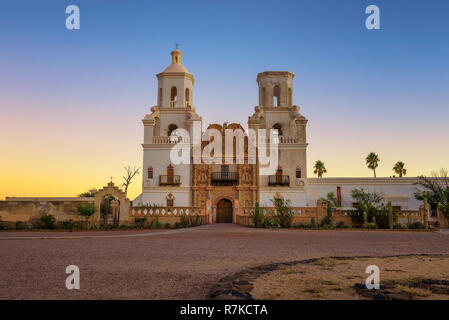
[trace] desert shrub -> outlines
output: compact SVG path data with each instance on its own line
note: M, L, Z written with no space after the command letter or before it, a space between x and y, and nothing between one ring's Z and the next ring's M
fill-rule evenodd
M334 228L334 220L332 216L328 214L321 220L320 225L321 228L330 229Z
M73 230L73 226L74 224L72 219L70 219L58 223L58 229L68 230L72 231Z
M78 212L80 216L84 217L86 221L86 228L88 228L88 223L90 216L91 216L95 213L96 209L94 203L89 203L85 204L82 204L77 207L77 212Z
M17 230L24 230L29 228L27 223L22 221L16 221L15 224L14 229Z
M171 228L171 224L167 222L167 223L164 224L164 228L168 228L166 229Z
M376 223L379 228L389 228L390 224L390 220L392 217L393 222L397 221L397 215L394 211L391 218L389 217L388 206L381 206L378 208L374 206L370 205L367 209L366 213L367 221L372 221ZM350 215L354 224L359 225L363 225L364 221L364 215L365 210L361 205L357 205L357 210L351 212Z
M300 223L296 225L296 228L306 229L310 229L314 228L312 224L306 223Z
M189 218L188 226L192 226L192 227L200 225L200 219L201 219L200 215L191 215Z
M189 223L189 217L184 213L179 216L180 221L179 222L181 226L181 227L186 228L184 227L188 227Z
M156 229L164 227L162 226L164 225L160 222L159 222L158 218L154 218L156 219L153 219L150 223L149 227L153 229Z
M423 223L419 221L415 221L415 222L410 223L407 225L408 229L423 229Z
M376 223L374 222L367 222L369 223L364 223L362 227L365 229L377 229L378 227Z
M125 224L121 224L123 225L119 225L119 229L132 229L132 226Z
M264 218L262 211L260 209L259 204L260 203L256 202L255 209L250 211L250 213L249 214L253 222L255 228L260 228L263 226Z
M273 217L274 221L282 228L287 228L291 227L293 220L294 217L291 211L290 202L290 200L285 200L281 198L279 199L273 199L271 200L275 206L275 211Z
M84 226L82 222L80 221L74 221L73 224L73 229L80 230L84 228Z
M275 228L279 227L278 223L273 218L269 217L268 217L264 219L262 227L265 228Z
M182 224L178 221L176 223L175 221L174 228L182 228Z
M55 229L56 225L56 220L54 216L50 214L44 214L46 215L42 215L34 224L34 227L41 229Z
M336 227L339 228L348 228L348 227L345 223L344 221L339 221L336 223Z
M139 229L141 229L145 227L147 220L147 218L145 217L143 218L135 218L134 223L135 223L135 227Z

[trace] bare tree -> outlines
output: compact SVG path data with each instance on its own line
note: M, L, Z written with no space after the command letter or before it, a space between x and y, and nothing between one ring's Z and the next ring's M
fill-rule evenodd
M140 168L138 168L134 167L132 170L130 166L128 166L123 168L125 169L125 174L121 177L123 177L124 181L122 185L124 187L124 191L126 195L127 193L128 188L131 183L134 176L140 174Z

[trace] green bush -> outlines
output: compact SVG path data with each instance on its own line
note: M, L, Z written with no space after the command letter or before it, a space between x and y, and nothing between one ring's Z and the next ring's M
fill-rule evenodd
M26 222L18 221L16 221L14 229L17 230L24 230L28 229L28 226Z
M406 229L406 227L398 223L397 223L393 225L393 229Z
M182 228L182 224L178 221L179 222L175 222L174 227L175 228Z
M73 219L71 219L63 221L58 224L58 229L68 230L72 231L74 224L72 220Z
M283 228L287 228L291 227L294 217L291 210L290 204L290 200L285 200L281 198L279 199L273 199L271 200L275 206L275 211L273 217L277 225Z
M263 224L263 228L275 228L279 227L278 223L272 218L268 217L266 219L265 217Z
M158 218L156 218L152 220L150 224L150 228L154 229L158 229L163 227L163 224L160 222L159 222Z
M167 222L167 223L164 224L164 228L169 229L167 228L171 228L171 224Z
M135 227L138 229L143 229L145 227L147 220L147 218L146 217L142 218L135 218L134 224L135 222Z
M364 223L362 227L365 229L377 229L378 227L376 223L372 222L367 222L369 223Z
M255 228L259 228L263 227L264 219L264 217L262 212L260 209L259 204L260 203L256 202L255 209L250 211L250 213L249 214L253 222Z
M182 227L184 228L189 226L189 217L184 213L179 216L180 220L179 222L181 226Z
M328 214L321 220L320 227L322 228L329 229L333 229L334 227L334 220L332 216Z
M188 225L193 227L196 226L200 225L200 219L201 219L200 215L192 215L189 217L189 221Z
M408 229L423 229L424 227L423 223L419 221L415 221L417 222L410 223L407 225Z
M312 229L315 227L311 224L305 223L300 223L295 226L296 228L307 229Z
M56 225L56 220L54 216L50 214L45 214L40 217L36 225L37 228L42 229L55 229Z
M336 223L336 227L339 228L348 228L348 227L345 223L344 221L340 221Z

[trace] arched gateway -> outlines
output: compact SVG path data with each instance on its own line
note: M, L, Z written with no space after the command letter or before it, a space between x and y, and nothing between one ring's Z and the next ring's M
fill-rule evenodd
M104 218L103 222L112 223L118 225L121 223L128 223L129 212L130 202L125 193L121 190L111 181L108 185L101 189L97 191L94 195L94 202L96 209L94 216L94 220L97 222L101 222ZM107 218L105 220L105 213Z
M216 222L219 223L232 223L233 221L233 212L232 203L230 200L226 199L222 199L218 201L217 205L216 218Z

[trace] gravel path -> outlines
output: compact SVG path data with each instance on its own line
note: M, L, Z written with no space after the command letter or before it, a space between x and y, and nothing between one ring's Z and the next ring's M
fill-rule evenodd
M249 267L263 264L328 256L375 255L389 255L415 253L449 253L449 233L439 232L435 233L374 231L370 232L351 231L272 230L247 228L229 224L215 224L180 230L159 230L64 233L58 232L0 232L0 299L203 299L215 283L223 277ZM65 267L74 264L81 269L81 290L66 290L65 285Z

